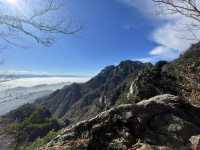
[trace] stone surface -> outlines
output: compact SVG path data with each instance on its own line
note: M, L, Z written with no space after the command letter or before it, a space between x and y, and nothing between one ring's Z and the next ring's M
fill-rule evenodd
M64 148L71 150L103 150L101 149L110 150L133 150L135 144L136 146L139 140L139 143L146 143L135 147L139 150L147 149L151 150L156 149L167 149L165 150L176 149L181 150L185 148L187 149L190 144L190 137L200 133L200 109L193 106L179 97L167 94L163 95L157 96L147 100L143 101L136 104L131 104L121 105L103 112L91 119L80 122L71 127L66 129L64 133L59 136L40 149L49 150L56 150L56 147ZM195 138L192 143L198 143Z

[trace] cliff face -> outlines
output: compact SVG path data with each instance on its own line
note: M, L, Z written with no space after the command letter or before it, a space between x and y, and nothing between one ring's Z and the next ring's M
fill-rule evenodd
M195 107L191 105L182 98L171 95L162 95L151 98L145 101L140 102L136 104L131 104L121 105L115 108L110 109L101 113L95 117L91 119L84 121L78 123L70 128L66 128L63 133L49 143L45 146L40 149L43 150L58 150L62 149L77 150L100 150L104 149L111 150L119 150L136 149L145 146L141 143L149 144L148 147L152 147L152 149L161 146L166 147L169 149L189 149L193 146L190 141L191 136L195 135L200 134L200 109Z
M116 150L124 150L136 146L137 148L141 146L152 147L159 149L159 145L163 145L172 149L178 148L183 149L188 149L192 146L198 147L198 140L200 132L200 111L198 107L200 104L200 43L197 43L177 59L171 62L161 61L154 65L135 61L124 61L116 66L109 66L104 69L96 76L86 83L80 84L73 84L56 91L48 96L42 98L38 100L33 104L28 105L28 111L18 111L19 109L8 114L6 117L12 118L17 116L18 120L22 120L31 114L35 104L40 104L46 110L54 117L64 120L67 126L79 122L79 123L71 128L66 128L64 132L57 138L53 140L42 149L53 149L86 150L84 149L93 150L107 149ZM78 121L85 120L81 122Z
M183 97L193 104L198 105L200 104L200 43L194 45L182 55L179 58L172 62L167 63L162 61L158 62L155 66L149 69L143 70L137 77L137 78L130 80L131 84L129 88L129 95L128 93L129 98L135 101L140 101L146 98L149 98L156 95L168 93L181 96Z
M39 103L47 107L51 112L54 116L70 120L71 122L75 122L86 119L98 114L100 112L107 109L120 104L131 103L136 103L145 99L147 99L160 94L167 94L165 93L181 96L185 98L193 104L199 104L200 96L200 42L199 44L194 45L179 58L175 61L171 62L160 61L154 65L131 61L125 61L121 62L118 66L109 66L104 69L96 76L86 83L82 84L73 84L62 89L57 91L50 95L37 101Z
M92 111L88 111L88 107L98 112L108 109L94 118L80 122L71 128L66 128L62 134L41 149L48 149L93 150L108 149L112 150L141 149L157 149L161 148L170 149L198 149L200 145L199 141L200 127L199 129L200 121L200 109L194 105L200 106L200 43L194 45L177 59L171 62L160 61L153 66L147 64L140 69L136 69L127 72L128 68L119 65L117 70L116 72L116 67L112 66L109 67L104 70L97 76L83 86L89 89L89 98L87 90L83 90L87 96L81 96L75 105L70 108L72 111L65 116L69 118L80 116L77 110L81 112L82 116L89 115L89 119L96 114ZM117 107L110 109L108 108L115 106ZM171 95L161 95L166 93ZM81 117L76 120L80 120L83 118ZM124 105L117 106L120 104Z
M67 118L73 122L77 122L75 121L80 120L86 119L93 116L102 111L111 107L116 104L116 103L120 97L124 92L125 87L127 78L131 75L136 75L140 71L153 65L149 64L144 64L140 62L127 61L123 61L117 66L109 66L104 69L96 76L86 83L82 84L73 84L55 92L47 97L38 100L38 104L39 103L45 106L56 116L60 118Z
M190 101L191 103L199 105L200 103L200 43L194 45L187 51L178 59L171 63L168 67L169 72L172 76L174 73L177 79L177 82L180 87L180 93ZM171 70L173 70L172 73L170 71Z
M168 63L164 61L161 61L156 64L155 65L154 67L146 69L140 72L136 78L133 78L128 81L132 84L128 87L127 97L129 100L130 101L138 102L152 97L161 94L165 94L167 93L175 95L179 95L180 91L180 88L177 82L177 79L175 75L170 75L168 71L169 70L164 69L171 63Z

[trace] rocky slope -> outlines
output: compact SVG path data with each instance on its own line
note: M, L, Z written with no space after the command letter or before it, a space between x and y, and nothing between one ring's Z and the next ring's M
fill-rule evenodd
M66 132L48 144L44 149L78 149L82 150L87 149L91 150L110 149L130 149L135 146L138 147L137 142L139 141L146 144L139 144L139 145L153 149L159 149L159 146L164 146L169 148L167 149L191 149L191 147L198 149L198 141L200 132L199 123L200 123L199 108L193 106L195 105L200 106L200 42L194 45L177 59L171 62L160 61L153 66L149 64L145 64L145 66L140 69L133 72L129 72L122 80L114 73L106 70L115 70L116 68L111 66L87 83L83 85L75 85L80 88L85 87L90 89L88 93L87 89L83 95L93 93L95 94L90 97L81 95L81 91L77 100L73 105L69 105L64 111L68 112L63 115L69 119L76 117L75 121L90 118L99 112L121 104L131 103L132 104L122 105L104 112L92 119L81 122L71 128L66 129ZM101 74L104 74L106 72L105 77L108 82L101 80ZM173 95L165 95L148 99L154 96L167 93ZM124 68L123 71L127 71L127 68L119 65L117 68ZM97 111L88 111L88 107L91 109ZM76 91L72 94L75 95ZM66 99L67 101L72 99ZM103 88L98 88L103 86Z
M124 61L116 66L109 66L104 69L96 76L87 82L80 84L74 84L65 87L47 96L37 100L34 105L41 105L52 114L52 116L63 120L68 125L78 123L70 128L66 128L64 133L42 148L43 149L57 149L82 150L86 149L91 150L109 149L124 150L128 149L133 150L140 147L148 147L148 149L157 149L165 147L169 149L188 149L198 147L199 136L200 132L200 109L197 107L200 106L200 43L197 43L177 59L171 62L161 61L154 65L135 61ZM26 116L26 111L18 116ZM16 116L17 109L12 115ZM153 97L157 95L163 96Z
M158 149L162 147L168 149L174 149L178 150L189 149L195 146L191 137L200 134L200 108L197 108L191 105L182 98L171 95L162 95L151 98L145 101L140 102L136 104L129 104L121 105L115 108L113 108L101 113L95 117L91 119L84 121L78 123L70 128L66 128L64 132L59 136L54 139L45 146L40 149L42 150L111 150L134 150L143 146L149 147L149 149Z
M192 46L192 47L181 56L180 57L180 58L176 60L167 66L166 68L170 74L176 76L177 82L180 87L182 96L186 97L191 103L200 105L200 43L197 44L193 45ZM173 72L170 71L173 70Z
M38 104L39 103L45 106L57 117L61 118L61 117L65 118L70 119L71 122L77 122L75 121L86 119L93 116L106 109L112 106L117 102L121 95L124 91L124 86L127 78L131 75L136 75L137 73L145 68L148 68L152 66L151 64L144 64L140 62L128 61L123 61L117 66L109 66L104 69L96 76L89 81L83 84L73 84L60 90L58 90L47 97L38 100Z
M136 103L145 99L147 99L160 94L169 94L178 95L182 96L193 104L200 104L200 57L200 43L193 45L193 46L175 61L171 62L160 61L154 65L150 64L145 64L140 62L126 61L121 62L118 66L109 66L104 69L96 76L86 83L82 84L74 84L70 86L57 91L47 97L43 98L38 101L41 104L45 106L57 117L61 118L68 119L72 122L75 122L86 119L98 114L100 112L120 104L132 103Z
M200 43L195 44L191 46L192 47L188 50L176 60L168 63L168 62L161 61L159 62L152 68L144 70L137 76L137 78L130 79L131 85L129 88L128 98L134 101L140 101L147 98L160 94L171 93L169 94L179 95L183 97L193 104L198 105L200 104Z

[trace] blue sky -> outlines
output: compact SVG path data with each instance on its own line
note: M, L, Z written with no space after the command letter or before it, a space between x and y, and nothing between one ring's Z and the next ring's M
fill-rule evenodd
M151 6L151 3L145 3L145 0L83 0L67 0L67 9L65 13L69 13L75 21L80 23L83 27L81 31L71 36L60 36L51 47L46 47L36 44L27 49L17 48L11 48L2 51L2 58L4 59L4 63L0 67L1 71L11 71L44 72L56 74L94 75L107 65L116 64L123 60L129 59L134 60L149 61L154 62L160 59L165 59L170 60L177 57L180 52L180 49L186 49L189 44L182 46L182 41L176 39L174 35L175 34L170 27L177 23L166 17L161 18L153 15L154 10ZM169 34L173 36L164 35ZM170 42L176 40L176 42Z

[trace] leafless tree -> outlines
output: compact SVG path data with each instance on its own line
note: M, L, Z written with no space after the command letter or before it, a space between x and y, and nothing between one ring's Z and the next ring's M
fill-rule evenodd
M67 34L65 35L74 34L82 28L79 26L74 24L72 20L64 17L66 12L64 9L61 11L62 8L66 1L67 0L0 0L0 38L1 42L0 44L0 48L4 48L4 47L9 45L16 46L20 46L24 45L18 40L21 38L32 39L38 43L43 45L48 46L52 44L54 40L56 35L61 34Z
M180 15L187 18L191 19L191 21L190 23L185 25L185 29L189 31L193 36L194 37L190 40L199 40L196 34L195 33L196 30L200 31L200 1L198 0L152 0L156 5L159 9L159 13L167 13L167 15Z
M199 6L200 2L197 0L152 0L158 5L156 6L160 6L169 12L172 13L176 14L176 13L193 19L199 22L200 22L200 4Z

